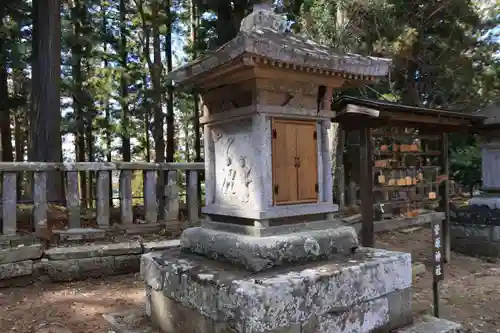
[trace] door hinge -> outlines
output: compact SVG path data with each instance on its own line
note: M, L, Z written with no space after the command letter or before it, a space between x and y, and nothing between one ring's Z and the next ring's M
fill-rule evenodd
M273 139L276 139L277 137L277 133L276 129L272 129L272 135Z
M319 186L317 182L315 185L315 192L318 193L319 193Z
M317 140L317 131L314 131L313 136L314 140Z
M278 185L274 185L274 189L272 190L274 190L274 194L277 195L279 190L279 189Z

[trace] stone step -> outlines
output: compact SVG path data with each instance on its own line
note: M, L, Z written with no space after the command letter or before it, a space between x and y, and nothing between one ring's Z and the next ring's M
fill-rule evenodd
M391 333L466 333L468 332L462 325L445 319L429 316L424 316L415 318L413 324L409 326L396 330Z

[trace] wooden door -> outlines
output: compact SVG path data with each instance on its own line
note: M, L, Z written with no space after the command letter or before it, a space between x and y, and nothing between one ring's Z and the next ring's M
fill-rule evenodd
M317 144L316 135L317 137L316 122L307 122L309 123L297 124L297 154L299 166L297 169L298 191L298 202L313 202L317 201L318 183Z
M275 205L306 203L316 202L318 189L317 180L317 158L316 135L316 121L301 121L273 119L272 124L272 134L273 138L272 153L273 177L273 201Z
M273 161L273 186L274 200L275 204L284 204L297 201L297 183L296 168L295 164L297 152L297 147L296 143L297 133L296 127L291 123L283 121L273 121L272 136L273 134L273 149L272 153Z

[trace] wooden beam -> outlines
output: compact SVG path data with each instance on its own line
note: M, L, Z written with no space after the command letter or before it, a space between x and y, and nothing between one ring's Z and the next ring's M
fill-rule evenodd
M462 119L455 119L447 117L438 116L422 115L414 113L407 113L397 112L383 111L380 113L380 117L388 118L394 121L412 122L417 123L433 124L440 125L465 126L471 123Z
M344 157L344 149L346 138L346 133L341 124L339 122L338 127L338 140L336 150L336 156L332 157L336 159L336 166L335 175L337 190L337 197L336 199L340 210L345 210L345 180Z
M373 167L372 154L371 129L368 127L360 129L360 191L361 207L362 221L361 240L362 246L369 247L373 247L375 242L374 235L373 206L373 184L372 165Z
M318 85L322 85L333 88L338 88L342 86L345 80L343 78L336 76L328 76L324 74L317 73L311 72L298 72L292 69L276 68L264 66L261 66L253 68L254 73L254 77L259 78L263 78L272 79L279 78L284 81L290 81L308 83L312 83Z
M445 214L442 225L442 236L443 242L442 246L444 255L444 259L446 263L449 263L451 258L450 243L450 208L449 173L449 167L448 144L448 133L442 133L441 142L441 149L442 153L440 156L440 163L441 169L443 173L446 177L441 184L439 192L442 199L441 200L440 205L443 210Z

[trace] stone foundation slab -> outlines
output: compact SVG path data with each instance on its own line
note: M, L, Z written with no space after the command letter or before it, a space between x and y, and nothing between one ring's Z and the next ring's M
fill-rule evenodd
M141 276L147 287L147 299L146 310L155 325L161 327L164 332L250 333L273 332L322 333L347 332L365 333L396 328L411 322L411 254L363 248L354 254L324 261L289 267L274 268L260 273L254 273L223 263L192 254L183 253L178 249L149 253L141 256Z
M140 254L181 246L179 240L167 240L156 242L128 242L109 244L52 248L44 251L40 245L17 246L0 249L0 288L24 286L31 284L41 278L56 282L63 282L138 272L140 268Z
M432 317L428 315L417 318L411 326L396 331L393 333L463 333L468 332L460 324L447 320L440 318Z
M336 228L293 233L278 236L262 237L256 237L198 227L185 230L181 237L181 248L186 251L229 262L244 267L248 270L258 272L271 267L280 266L287 263L326 259L334 255L352 253L358 246L358 237L353 227L346 226Z
M458 252L473 256L500 257L500 226L492 225L488 225L460 223L450 223L450 244L452 250Z
M108 322L116 333L158 333L157 329L146 316L143 309L138 309L134 310L107 314L103 315L104 319ZM401 329L390 331L394 333L464 333L466 332L461 325L444 319L427 316L416 318L415 322ZM220 323L209 322L209 326L197 332L224 333L232 333L231 329L227 330L225 325ZM295 325L287 329L282 329L269 333L301 333L306 332L307 328L304 328L299 325ZM192 321L203 320L197 317L200 314L196 314L191 319ZM387 332L387 328L382 328L378 332ZM343 333L346 331L335 331L335 333ZM175 326L168 328L171 331ZM191 331L184 331L190 333Z

